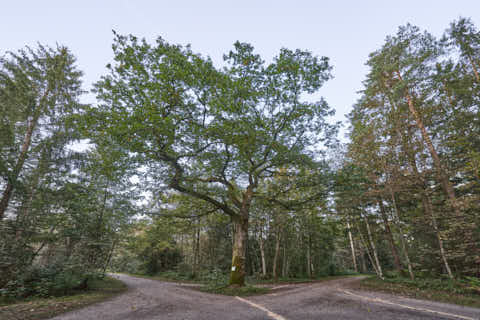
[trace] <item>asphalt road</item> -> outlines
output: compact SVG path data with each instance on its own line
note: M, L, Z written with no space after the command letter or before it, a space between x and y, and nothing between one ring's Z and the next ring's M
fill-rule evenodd
M480 319L480 309L463 307L454 305L404 298L385 294L361 291L350 289L350 285L360 279L356 278L346 278L317 283L301 284L274 287L271 294L242 298L208 294L193 290L186 285L145 279L122 275L114 275L129 286L129 291L111 300L53 318L57 320L117 320L190 319L194 320L267 319L281 320L342 319L410 319L462 319L467 320Z

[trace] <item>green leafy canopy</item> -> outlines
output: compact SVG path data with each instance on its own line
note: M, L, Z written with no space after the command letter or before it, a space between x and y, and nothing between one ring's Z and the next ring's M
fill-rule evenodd
M221 209L228 199L239 206L241 201L240 188L249 186L253 190L263 178L272 176L280 167L312 165L313 153L322 143L327 144L334 140L337 127L327 123L325 118L334 114L323 99L315 102L306 101L304 97L315 92L331 77L329 61L327 57L317 57L307 51L282 49L269 65L265 63L250 44L235 42L233 50L224 56L226 67L216 68L211 59L192 52L191 48L170 44L159 37L153 45L143 39L115 34L114 49L114 63L108 66L110 73L97 82L95 91L101 104L92 111L97 121L90 127L97 140L104 136L111 137L113 143L124 152L122 156L134 158L138 166L147 166L150 179L157 187L168 185L174 189L208 201Z

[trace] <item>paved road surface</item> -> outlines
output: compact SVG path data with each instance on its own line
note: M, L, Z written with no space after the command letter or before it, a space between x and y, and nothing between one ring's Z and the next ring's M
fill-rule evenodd
M384 319L452 319L475 320L480 319L480 309L470 308L447 304L398 297L386 294L367 292L350 289L349 285L360 279L350 278L340 279L317 283L276 286L271 294L242 298L208 294L193 290L181 284L157 281L123 275L114 275L129 286L129 291L111 300L53 318L59 320L141 320L166 319L217 320L250 319L296 320L329 319L335 320L348 319L371 320Z

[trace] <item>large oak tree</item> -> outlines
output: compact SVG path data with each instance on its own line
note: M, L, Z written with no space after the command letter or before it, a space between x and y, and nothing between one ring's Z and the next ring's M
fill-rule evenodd
M113 46L115 63L108 66L110 73L102 78L95 86L100 105L92 111L97 120L91 123L93 140L107 135L133 166L146 169L146 176L159 193L166 188L203 200L230 217L235 229L230 284L244 285L246 247L251 202L261 191L257 186L284 167L301 167L312 164L317 147L328 144L335 133L336 126L328 124L326 118L334 113L323 99L313 102L307 101L331 76L328 58L314 56L308 51L284 49L267 65L249 44L236 42L233 50L224 56L225 66L221 68L215 67L211 60L193 52L190 48L169 44L159 37L153 45L132 36L116 35Z

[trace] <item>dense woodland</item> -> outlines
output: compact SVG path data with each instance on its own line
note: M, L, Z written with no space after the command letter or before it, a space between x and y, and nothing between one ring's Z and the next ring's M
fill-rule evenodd
M87 286L89 279L103 276L107 270L244 285L248 279L311 278L337 274L376 273L381 280L387 277L461 279L480 275L480 33L468 18L452 22L440 39L412 25L401 26L396 34L386 38L383 46L369 56L363 90L348 117L348 142L342 144L337 135L341 124L333 122L334 109L315 93L333 76L329 58L315 56L310 51L283 49L267 64L248 43L236 42L220 67L188 47L170 44L159 38L152 44L136 37L114 34L114 59L93 90L98 100L92 105L82 104L82 72L76 67L74 54L63 46L27 48L0 57L0 295L9 297L48 296Z

